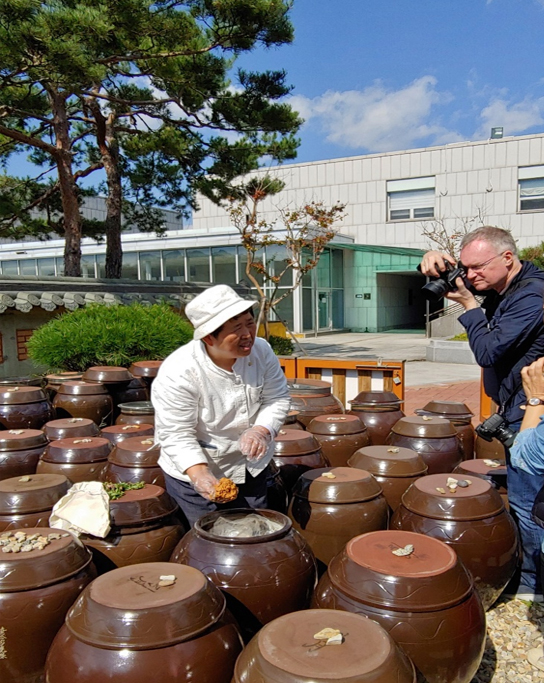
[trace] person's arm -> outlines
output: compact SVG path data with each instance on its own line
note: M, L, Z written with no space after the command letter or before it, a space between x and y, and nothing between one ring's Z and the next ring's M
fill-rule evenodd
M510 451L511 462L514 467L522 469L531 474L544 474L544 423L542 419L544 415L544 405L540 404L536 406L527 405L519 433ZM527 399L534 398L544 399L544 358L541 358L521 370L521 374L524 391Z
M256 416L254 425L264 427L275 437L283 424L289 411L291 400L286 378L278 359L268 344L263 353L264 373L262 400L260 409Z

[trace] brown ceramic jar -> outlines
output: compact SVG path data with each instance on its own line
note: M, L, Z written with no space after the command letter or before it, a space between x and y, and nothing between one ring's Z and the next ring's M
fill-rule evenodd
M87 584L96 576L89 551L71 534L64 534L43 548L23 553L0 553L0 621L2 632L0 651L0 680L4 683L42 683L44 670L47 653L56 634L62 626L66 613ZM23 530L28 535L37 534L46 536L50 533L58 533L58 529L40 528Z
M274 460L279 469L286 489L289 496L299 477L307 470L328 467L330 463L323 454L320 444L314 436L308 432L288 429L282 429L275 438L274 453Z
M281 475L280 469L272 459L268 464L267 487L267 509L274 510L283 514L287 514L289 498L286 487Z
M506 510L499 494L489 483L477 477L469 480L469 486L450 489L447 484L448 479L466 482L462 478L444 474L435 474L419 479L403 495L402 502L392 518L391 528L408 530L437 538L452 547L471 573L485 609L491 607L514 574L520 558L518 533L514 521Z
M392 428L404 414L401 408L403 401L398 398L393 392L385 391L363 391L358 394L355 399L349 402L351 407L349 414L356 415L367 428L372 445L382 445L386 443L386 439Z
M318 560L325 566L343 549L346 543L354 537L364 533L388 528L389 509L380 485L372 475L364 470L345 467L334 467L305 472L299 479L294 490L289 512L294 528L305 538Z
M66 381L73 381L81 379L82 373L78 372L62 372L60 373L49 374L45 376L46 382L45 391L50 401L52 402L61 384Z
M16 529L38 527L48 527L52 508L66 493L72 484L65 476L52 474L34 474L21 477L16 477L0 481L0 532Z
M137 402L123 403L119 404L118 406L120 413L115 422L117 425L140 424L147 424L154 425L154 421L155 413L153 405L150 401L135 401Z
M289 391L291 398L291 407L300 412L296 419L306 428L314 417L325 414L344 414L344 408L341 402L332 393L332 386L329 382L318 380L296 378L298 379L288 380Z
M507 510L508 510L507 477L506 461L503 459L472 459L474 460L464 461L453 470L453 475L461 475L461 478L476 476L484 479L490 483L499 493Z
M113 422L120 415L119 404L129 402L146 401L149 397L145 383L140 379L134 378L126 368L114 366L94 366L87 369L83 374L82 379L87 382L98 382L103 384L112 398L113 404Z
M351 415L338 415L328 416L322 415L313 419L308 426L308 431L313 434L320 444L324 455L333 467L345 467L350 457L357 449L370 445L370 438L367 429L357 416Z
M130 437L117 444L113 449L108 457L108 462L103 474L103 480L113 482L130 482L134 483L142 481L165 488L164 474L158 463L160 452L160 446L154 444L153 438Z
M145 361L138 361L133 363L129 368L129 372L136 378L143 380L146 385L149 398L152 383L157 375L160 367L163 361L161 360L149 360Z
M475 450L475 458L482 459L505 459L505 449L503 444L495 438L490 442L481 438L480 436L476 435L474 450Z
M0 389L0 429L10 430L27 429L41 429L45 423L54 417L54 411L44 392L41 388L32 386L16 386L2 385Z
M109 440L114 445L120 443L126 439L132 437L153 438L154 433L154 429L153 425L141 423L143 424L114 425L101 429L101 436Z
M38 461L48 443L48 439L41 430L33 429L16 429L0 431L0 480L32 474L36 472Z
M68 438L93 437L100 435L100 430L95 422L87 418L63 418L47 422L43 427L42 430L49 440L52 441Z
M459 438L456 430L450 421L440 417L422 416L401 418L393 427L391 433L387 439L388 445L408 448L414 450L421 456L428 468L428 474L445 473L451 472L461 462L463 455Z
M404 650L428 683L469 683L478 669L484 652L486 630L485 615L480 598L474 588L472 577L451 547L437 539L405 531L390 530L373 532L352 539L343 551L333 559L317 587L312 606L317 608L340 609L364 615L378 622Z
M221 592L198 571L189 567L162 562L118 568L96 579L82 594L67 614L66 622L53 643L47 659L45 682L52 683L94 683L110 680L119 683L148 683L153 680L163 683L230 683L236 659L242 648L240 636L232 618L225 608L225 599ZM174 577L169 585L161 585L161 576Z
M185 531L178 513L178 507L176 503L162 487L147 483L142 489L129 490L119 499L110 501L110 510L111 528L109 533L104 539L88 535L82 535L82 540L92 550L95 563L100 574L115 568L145 562L167 562Z
M474 414L465 403L452 401L441 401L435 400L429 402L421 409L414 411L418 415L427 415L443 417L450 420L455 427L461 442L461 446L463 453L463 459L466 460L474 458L474 452L475 432L471 422Z
M262 625L282 615L308 607L317 577L315 558L309 546L299 533L293 530L289 518L277 512L269 510L230 509L206 514L200 518L175 549L171 560L200 569L227 594L227 605L247 636L252 636ZM215 534L210 528L219 517L234 519L250 514L258 514L281 525L277 531L255 537L225 537Z
M355 452L348 462L350 467L366 470L374 476L382 488L385 497L391 510L395 510L400 504L402 495L411 484L421 477L427 474L427 467L421 457L414 451L410 449L383 445L368 446Z
M38 463L37 473L63 474L74 483L101 480L108 456L111 450L111 444L107 439L100 437L82 437L78 438L66 438L51 442L46 448Z
M285 420L283 427L287 429L304 430L304 426L299 422L298 422L297 418L300 413L298 410L290 410Z
M81 381L68 381L61 384L53 401L53 405L59 418L82 417L94 421L99 427L112 424L113 402L105 387L101 384Z
M413 664L394 642L390 635L377 623L359 615L337 610L305 610L283 616L264 626L240 655L236 663L233 683L351 683L415 683L416 676ZM331 628L339 631L342 636L341 646L323 646L326 641L314 638L316 634Z

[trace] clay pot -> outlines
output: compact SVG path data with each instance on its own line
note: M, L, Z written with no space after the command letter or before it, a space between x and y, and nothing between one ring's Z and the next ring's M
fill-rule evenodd
M372 445L382 445L386 443L386 439L392 428L400 418L404 417L404 413L401 409L402 402L393 392L385 391L363 391L358 394L355 399L349 402L351 407L349 414L356 415L367 428Z
M154 421L155 413L153 405L150 401L136 401L138 402L122 403L118 405L120 413L115 422L116 425L139 424L147 424L154 425Z
M387 529L389 518L389 509L380 485L372 475L363 470L346 467L334 467L305 472L299 479L294 490L289 512L294 528L305 538L318 560L326 565L341 551L347 542L356 536L371 531Z
M88 535L82 535L82 540L92 550L95 563L100 574L115 568L145 562L166 562L185 531L178 514L178 507L176 503L162 487L147 483L144 488L128 491L119 499L110 501L111 530L105 538L99 538Z
M146 361L138 361L133 363L129 368L129 372L136 378L143 380L146 386L148 394L148 399L150 396L152 383L157 375L160 367L163 361L161 360Z
M330 466L329 462L323 454L320 444L313 435L305 431L282 429L276 437L274 445L274 462L278 467L288 495L290 495L296 482L301 475L310 469L316 469Z
M13 430L0 431L0 480L27 475L35 473L39 458L43 453L48 443L48 439L41 430L33 429L15 429Z
M0 532L21 528L48 527L51 510L57 501L65 495L72 484L65 476L50 474L33 474L20 477L16 477L0 481Z
M438 474L422 478L415 482L403 496L401 504L392 518L391 528L412 531L437 538L452 547L471 573L485 609L491 607L512 577L520 559L518 532L514 521L506 510L500 496L490 483L476 477L470 480L470 485L464 488L458 486L453 492L446 486L450 475Z
M267 509L274 510L283 514L287 514L288 504L289 500L288 493L281 475L280 469L272 459L268 465L267 488Z
M461 446L463 453L463 459L466 460L474 458L474 451L475 433L472 423L472 419L475 415L465 403L452 401L440 401L434 400L426 404L422 409L418 409L414 411L417 415L427 415L443 417L451 421L455 427L461 442Z
M56 634L62 626L66 613L84 588L96 575L91 562L91 553L72 535L66 533L42 549L38 549L23 553L0 553L0 620L3 638L0 650L4 656L0 657L0 680L4 683L41 683L48 650ZM56 529L40 527L23 530L28 535L35 533L46 536L50 533L59 533Z
M112 398L113 404L113 422L120 415L119 404L130 402L145 401L149 399L148 391L144 382L138 378L134 378L130 372L124 367L108 366L94 366L87 369L83 374L82 379L87 382L98 382L103 384Z
M364 447L355 452L349 460L348 466L368 471L374 476L380 485L390 508L394 511L400 504L402 495L410 485L420 477L427 474L427 467L421 457L411 449L382 445Z
M451 547L434 538L404 531L389 530L369 533L352 539L341 553L333 559L317 587L312 606L317 608L340 609L364 615L378 622L406 652L428 683L469 683L478 669L484 652L486 630L485 615L480 598L474 588L472 577ZM398 556L392 552L403 549L406 554Z
M54 411L44 392L41 388L32 386L16 386L2 385L0 389L0 428L6 430L17 429L41 429L45 423L54 418Z
M484 479L490 483L500 494L506 509L509 510L507 490L507 478L506 461L497 459L472 459L474 460L464 461L453 470L454 475L461 475L461 478L476 476Z
M345 467L350 457L356 450L370 444L370 437L366 428L359 418L353 415L338 415L328 416L322 415L313 419L308 426L308 431L313 434L320 444L324 455L333 467Z
M99 427L112 424L113 401L103 384L80 381L68 381L61 384L53 401L53 405L59 418L79 417L86 418L95 422Z
M393 428L387 440L388 445L409 448L415 451L421 456L428 468L428 474L447 473L452 472L455 467L460 464L463 457L460 441L455 428L450 421L440 417L420 416L401 418Z
M51 403L58 391L59 386L66 381L75 381L81 379L82 373L78 372L63 372L59 373L49 374L45 376L46 383L45 391Z
M332 393L332 385L327 381L296 378L298 379L288 380L289 391L291 398L291 408L300 412L296 419L306 428L314 417L325 414L344 414L344 408L341 402Z
M123 441L128 438L135 437L146 438L150 437L152 438L154 434L154 429L153 425L147 424L131 424L127 425L115 425L103 428L101 431L101 435L115 445Z
M297 418L300 413L298 410L290 410L285 420L284 424L282 428L300 430L304 430L304 426L299 422L298 422Z
M316 582L317 573L315 559L309 546L299 533L293 530L291 521L286 516L270 510L231 509L204 514L181 541L172 555L171 561L189 565L202 571L227 594L227 605L242 628L246 637L250 637L263 625L284 614L307 608ZM250 514L257 514L282 525L278 530L259 537L221 537L210 529L220 516L229 519L238 518Z
M134 483L142 481L165 488L164 474L158 463L160 452L160 446L154 444L153 438L130 437L117 444L108 456L108 462L103 474L103 480L113 482L130 482Z
M475 452L475 458L482 459L505 459L505 450L504 446L501 442L494 438L489 442L476 435L474 450Z
M415 683L416 675L413 665L387 632L375 622L356 614L335 610L307 610L283 616L264 626L238 658L232 683L261 683L265 681L277 683L392 683ZM327 628L337 629L344 637L340 647L323 646L324 641L317 640L314 636Z
M61 418L63 419L53 420L48 422L43 426L42 430L50 441L58 440L66 438L93 437L100 435L100 430L95 422L86 418Z
M80 482L101 480L103 471L106 465L108 456L111 450L111 443L103 437L81 437L61 439L50 443L46 448L38 463L37 472L43 474L63 474L74 483Z
M65 624L54 641L47 659L45 682L50 683L94 683L113 679L118 683L148 683L151 679L165 683L230 683L236 658L243 646L235 624L225 608L225 600L220 591L199 572L191 568L162 562L120 568L98 578L84 591L68 613ZM175 577L171 585L160 585L160 575Z

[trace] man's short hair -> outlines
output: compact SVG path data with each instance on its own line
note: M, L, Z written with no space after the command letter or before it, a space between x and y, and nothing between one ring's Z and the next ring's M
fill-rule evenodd
M510 232L501 228L490 226L483 226L472 231L464 236L460 244L461 250L469 244L476 241L484 241L490 244L496 249L498 254L506 251L510 251L517 257L517 246Z

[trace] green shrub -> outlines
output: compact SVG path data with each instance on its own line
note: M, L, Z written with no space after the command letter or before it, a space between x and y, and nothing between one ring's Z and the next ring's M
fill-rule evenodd
M270 335L268 340L273 350L276 355L292 355L294 348L294 344L291 339L273 335Z
M468 341L468 337L466 332L463 332L449 339L449 341Z
M189 322L178 315L166 303L146 306L136 303L129 306L114 306L94 305L61 315L36 330L28 342L29 356L36 362L47 367L52 371L82 371L91 366L108 365L128 367L132 362L143 360L162 360L174 350L192 339L193 331Z

